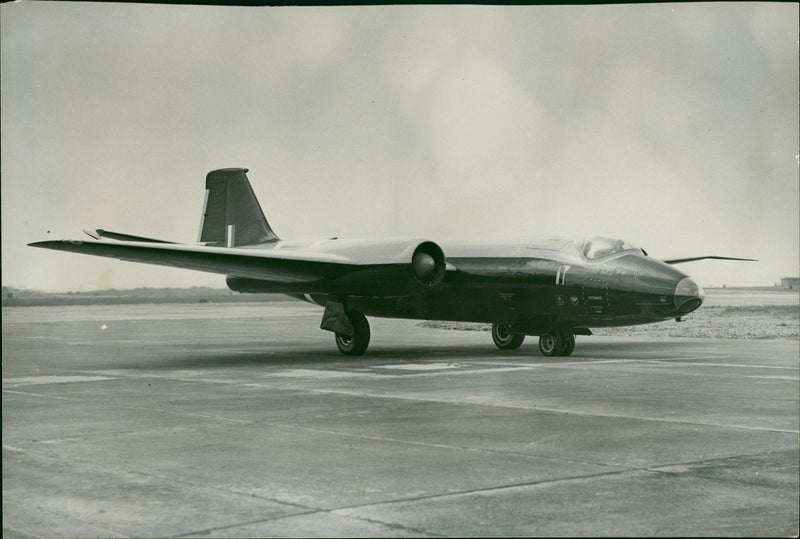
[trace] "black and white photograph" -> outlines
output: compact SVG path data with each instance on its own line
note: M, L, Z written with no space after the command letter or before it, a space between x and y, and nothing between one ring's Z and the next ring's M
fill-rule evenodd
M800 522L800 19L795 2L695 2L531 4L231 4L40 1L0 3L0 137L2 269L2 536L8 538L207 537L616 537L798 537Z

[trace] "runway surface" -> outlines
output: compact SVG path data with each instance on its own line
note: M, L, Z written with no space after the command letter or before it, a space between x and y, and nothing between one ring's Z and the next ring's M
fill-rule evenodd
M514 353L495 350L488 333L424 329L412 321L371 319L373 339L366 356L353 359L338 354L331 334L318 329L322 310L308 305L267 303L3 308L3 535L7 537L360 536L569 535L796 536L798 532L798 341L580 337L572 358L540 357L533 337Z

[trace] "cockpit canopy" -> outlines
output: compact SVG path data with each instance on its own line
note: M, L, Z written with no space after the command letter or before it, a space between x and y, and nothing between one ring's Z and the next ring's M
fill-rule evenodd
M595 260L610 256L625 251L634 251L643 254L642 250L623 240L601 236L589 236L584 240L581 251L587 260Z

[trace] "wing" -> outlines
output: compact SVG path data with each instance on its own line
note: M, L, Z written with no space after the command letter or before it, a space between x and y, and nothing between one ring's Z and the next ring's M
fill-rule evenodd
M433 242L417 240L354 241L328 240L306 244L290 244L286 242L277 242L268 247L225 247L132 241L117 242L107 241L51 240L28 244L36 247L119 259L129 261L215 273L258 281L263 291L285 292L289 291L314 292L368 293L372 294L393 293L401 286L436 286L444 276L446 263L441 249Z
M700 260L707 259L727 260L744 261L757 261L756 259L736 258L732 257L714 256L702 256L698 257L664 260L662 261L671 265L678 264Z
M28 245L36 247L113 258L122 260L258 279L286 282L312 282L346 269L353 261L335 255L321 254L310 256L292 252L292 256L277 256L273 251L238 248L227 248L126 241L125 243L117 243L98 241L62 240L36 242Z

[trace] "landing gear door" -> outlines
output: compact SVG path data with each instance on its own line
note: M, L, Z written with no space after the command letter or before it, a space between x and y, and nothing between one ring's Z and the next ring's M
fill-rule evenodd
M582 289L583 301L589 317L595 319L610 319L612 315L611 307L609 301L608 286L605 280L589 278L582 281Z

